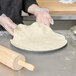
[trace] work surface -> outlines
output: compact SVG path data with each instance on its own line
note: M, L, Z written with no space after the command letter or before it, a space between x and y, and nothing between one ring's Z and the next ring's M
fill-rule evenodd
M44 8L48 8L50 10L51 14L55 15L53 14L57 15L58 13L60 15L61 14L65 15L65 14L69 15L68 14L72 15L76 15L76 3L70 4L66 4L59 2L61 0L36 0L38 3L40 7Z
M64 48L56 51L51 52L47 52L37 53L31 52L20 50L16 48L10 44L10 40L12 37L6 32L0 32L0 45L3 45L22 54L26 57L26 61L35 65L36 66L36 70L33 72L29 71L24 68L22 70L18 71L14 71L7 67L2 64L0 64L0 76L76 76L76 40L75 42L76 38L70 31L66 30L56 30L56 32L60 33L64 35L66 36L64 37L66 37L68 41L68 45Z

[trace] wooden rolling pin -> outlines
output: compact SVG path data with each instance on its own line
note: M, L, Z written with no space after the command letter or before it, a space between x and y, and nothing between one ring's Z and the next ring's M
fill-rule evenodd
M15 70L19 70L23 67L27 68L29 70L33 71L35 68L33 65L26 62L25 61L25 57L22 55L18 53L7 48L2 46L0 46L0 62L12 69Z

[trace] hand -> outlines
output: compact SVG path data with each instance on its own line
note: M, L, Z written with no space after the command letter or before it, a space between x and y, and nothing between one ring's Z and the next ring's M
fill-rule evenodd
M37 5L36 4L32 4L30 7L29 5L28 12L35 15L36 17L36 21L44 24L48 26L50 26L50 22L53 26L54 22L49 13L49 10L46 8L41 8Z
M9 17L1 15L0 18L0 25L2 25L12 36L14 34L14 30L16 27L16 25Z
M36 21L44 24L48 26L50 26L51 21L52 19L50 15L48 10L41 8L40 8L35 11Z

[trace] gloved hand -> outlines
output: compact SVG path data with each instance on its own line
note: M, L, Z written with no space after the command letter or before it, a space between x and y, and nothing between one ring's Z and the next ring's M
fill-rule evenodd
M0 17L0 25L2 25L12 36L14 33L14 29L15 29L17 25L8 17L4 14L3 13Z
M36 9L34 12L35 17L36 15L36 21L44 24L48 26L50 26L50 22L53 26L54 22L52 18L49 13L49 10L45 8L38 8L40 9Z

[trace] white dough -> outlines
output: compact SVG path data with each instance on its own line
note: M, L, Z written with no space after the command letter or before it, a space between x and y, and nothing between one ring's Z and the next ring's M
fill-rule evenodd
M11 41L12 45L14 45L14 46L25 50L36 51L48 51L55 50L61 48L67 44L67 41L64 36L54 32L51 28L43 24L41 24L36 22L34 23L33 24L29 26L21 24L20 23L14 31L14 36L12 40Z

